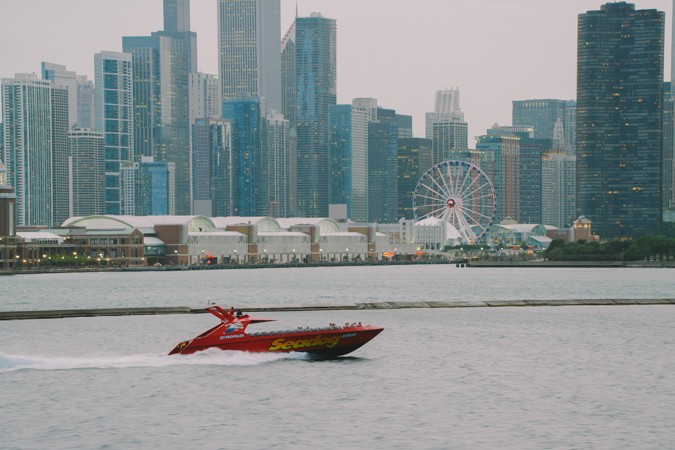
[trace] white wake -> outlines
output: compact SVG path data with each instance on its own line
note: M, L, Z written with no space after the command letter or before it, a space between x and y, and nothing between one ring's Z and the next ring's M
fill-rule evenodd
M141 367L162 367L186 365L233 366L246 366L262 364L284 359L303 359L307 356L303 353L286 353L282 354L264 353L253 353L237 351L224 351L217 349L210 349L189 355L174 355L170 356L153 354L144 354L121 356L63 357L26 356L22 355L10 355L0 352L0 373L14 372L20 370L61 370L84 369L136 368Z

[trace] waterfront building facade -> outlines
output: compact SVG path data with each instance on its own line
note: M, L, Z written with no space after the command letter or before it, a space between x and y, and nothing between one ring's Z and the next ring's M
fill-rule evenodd
M637 11L632 3L619 2L605 4L600 9L581 14L578 20L577 123L577 215L583 215L592 220L596 231L604 238L658 233L661 228L663 207L662 184L663 142L663 92L664 13L653 9Z
M0 269L7 269L14 265L15 261L16 247L16 233L17 213L16 196L10 184L9 186L6 168L0 160Z
M296 54L297 124L297 209L302 215L312 217L322 217L328 214L328 117L330 105L336 104L337 71L336 44L336 21L322 16L314 12L310 17L296 18Z

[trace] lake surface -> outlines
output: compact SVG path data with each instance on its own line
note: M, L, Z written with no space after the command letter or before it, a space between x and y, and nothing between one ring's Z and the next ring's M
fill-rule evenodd
M292 312L261 314L280 321L253 326L263 330L359 321L386 327L384 332L350 356L331 361L310 361L301 354L287 356L210 351L188 356L164 356L178 341L193 337L215 323L211 315L104 317L0 322L0 449L231 449L366 448L385 449L668 449L675 440L675 305L629 305ZM0 277L0 310L144 306L203 306L208 298L226 306L329 304L390 301L477 301L490 299L675 298L675 272L671 269L466 269L447 266L416 266L311 268L135 273L51 274Z
M218 270L199 270L160 272L63 273L7 276L0 277L0 311L118 307L188 306L201 307L211 301L226 305L248 306L334 304L393 301L435 301L466 302L490 300L621 298L675 298L675 269L603 268L460 268L450 265L420 265L416 266L370 266Z

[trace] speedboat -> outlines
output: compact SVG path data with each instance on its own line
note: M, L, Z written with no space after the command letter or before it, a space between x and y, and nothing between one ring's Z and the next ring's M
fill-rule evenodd
M347 354L357 349L369 341L381 332L384 328L356 323L347 323L342 326L331 324L327 327L317 328L299 328L295 330L247 333L247 327L251 324L274 321L276 319L266 319L252 318L247 314L235 313L232 308L229 312L217 305L206 307L207 311L220 319L220 323L202 333L193 339L180 342L169 354L190 354L214 347L224 350L232 350L254 352L305 352L314 357L325 358L331 358Z

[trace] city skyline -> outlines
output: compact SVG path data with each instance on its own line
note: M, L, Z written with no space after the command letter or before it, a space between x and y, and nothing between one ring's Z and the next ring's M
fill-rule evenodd
M338 70L337 104L346 104L359 97L377 98L379 105L413 117L414 137L424 137L424 114L433 110L436 90L457 86L461 92L461 106L469 126L469 147L475 147L474 137L483 134L494 122L507 126L511 121L511 101L538 98L574 99L576 95L576 39L578 14L599 8L605 1L572 0L564 2L533 0L460 2L430 1L412 6L402 0L372 0L366 3L355 0L336 2L325 0L281 0L281 32L285 34L297 10L300 17L307 17L314 11L337 21ZM53 2L7 0L0 21L0 40L13 43L0 60L0 78L13 77L15 73L40 72L41 61L65 65L68 69L93 79L93 55L103 50L122 51L122 36L145 35L163 27L162 0L145 1L142 5L123 0L110 4L100 1L71 0L68 4L73 13L64 14L63 5ZM191 3L191 28L198 34L199 72L218 74L217 0L198 0ZM639 10L653 8L666 12L665 59L665 80L670 80L672 0L646 0L633 2ZM102 14L106 21L84 20L90 14ZM30 23L31 39L15 39L27 32ZM548 20L554 4L556 21ZM447 54L440 53L438 48L448 48ZM59 21L49 20L58 15Z

